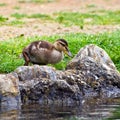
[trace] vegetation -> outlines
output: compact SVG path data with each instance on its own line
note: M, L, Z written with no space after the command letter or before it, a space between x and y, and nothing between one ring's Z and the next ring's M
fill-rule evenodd
M83 119L82 119L76 116L70 116L72 117L67 117L62 120L85 120Z
M0 23L3 22L4 22L9 19L0 15Z
M25 14L13 13L15 14L11 14L11 17L16 17L14 18L19 19L27 17L27 15Z
M8 4L4 3L0 3L0 7L6 6Z
M104 120L119 120L120 118L120 105L119 107L115 109L112 113L113 115L110 117Z
M39 14L33 14L28 16L28 18L39 18L43 20L52 20L52 19L49 15L43 14L37 13Z
M0 17L0 26L5 25L11 26L15 26L19 27L23 25L24 23L25 25L25 22L20 20L14 20L8 21L8 18L6 18Z
M49 2L53 2L55 0L19 0L20 3L28 2L39 3Z
M70 50L72 52L73 56L80 50L80 48L88 44L95 44L103 48L110 56L113 61L117 67L120 72L120 57L119 53L120 49L120 31L115 31L117 32L110 33L106 33L95 35L89 34L91 35L79 33L75 34L73 33L69 34L65 34L63 37L65 39L68 41ZM55 36L45 36L39 37L39 36L24 38L26 37L22 36L5 41L1 42L0 47L0 73L5 73L10 72L17 68L18 66L22 66L24 63L24 61L21 57L20 59L20 55L21 53L23 48L32 41L39 40L44 39L42 40L47 40L51 42L55 42L53 41L57 39L62 37L60 36L58 35L53 35ZM66 64L68 63L71 58L70 58L66 56L63 61L53 66L56 67L58 69L65 69Z
M30 15L24 14L15 13L10 16L17 18L16 19L29 18L36 18L34 19L38 18L42 20L51 20L52 19L49 15L37 13L38 14L32 14Z
M53 14L56 16L55 22L56 21L63 24L67 26L70 26L75 25L80 26L81 29L83 29L84 25L88 24L89 25L111 25L120 24L120 11L109 11L102 10L98 11L92 11L88 13L72 12L62 12Z
M3 17L1 14L0 16L0 26L4 25L5 23L8 19L9 18Z
M5 25L11 26L15 26L20 27L26 23L23 19L24 18L33 18L42 20L46 21L44 20L52 20L52 19L49 15L43 14L38 14L40 13L36 14L33 14L29 15L25 14L13 13L15 14L11 14L11 18L12 17L16 18L12 20L8 20L10 19L3 16L0 16L0 26Z
M94 4L89 4L85 6L88 8L93 8L98 7Z
M29 18L39 19L45 21L45 20L50 21L57 22L66 26L70 26L75 25L79 26L82 30L84 27L84 25L111 25L120 24L120 12L119 10L115 11L103 10L100 10L96 11L91 11L86 13L74 12L63 12L55 13L52 15L42 14L38 13L34 14L24 14L17 12L10 15L15 19L7 20L9 19L3 16L0 16L0 25L10 25L20 27L25 24L25 22L23 18ZM120 30L117 31L112 33L106 33L94 35L90 34L91 35L79 33L75 34L73 33L69 34L65 34L63 37L64 39L68 40L71 52L73 53L73 57L78 52L80 48L88 44L95 44L101 47L105 50L106 50L119 70L120 70L120 57L119 53L120 49L120 33L119 35ZM39 36L24 38L26 37L22 36L5 41L1 42L0 47L0 73L5 73L10 72L17 68L19 66L23 65L24 63L23 59L20 59L19 57L23 48L32 41L34 41L40 39L46 39L52 42L57 39L62 38L58 35L53 35L55 36L45 36L39 37ZM58 69L65 69L65 67L70 58L66 56L64 60L54 66ZM21 0L24 2L43 2L43 0ZM97 6L93 4L85 6L89 9ZM13 9L19 10L20 8L19 6L15 6ZM46 0L47 3L50 0Z
M11 21L5 24L7 24L12 26L16 26L20 27L24 24L26 23L23 21L17 20L13 20Z
M14 6L13 9L19 10L20 8L20 6Z
M64 24L66 26L75 26L73 25L79 26L82 30L84 27L84 25L113 25L120 24L120 12L119 10L115 11L111 11L100 10L96 11L91 11L88 13L72 12L65 12L53 13L53 15L42 14L40 13L32 14L26 15L28 14L23 14L18 12L11 14L11 17L14 17L16 20L21 19L21 23L23 21L24 24L23 18L27 18L31 19L29 18L39 19L44 21L45 20L50 21L57 22L61 24ZM8 20L8 17L7 19L3 16L0 16L0 23L2 22L2 23L6 24L7 21L5 20ZM15 25L13 24L8 24L11 22L8 22L7 25ZM16 8L17 9L19 9L18 5ZM89 6L92 7L93 7L93 5ZM4 24L0 24L1 26L2 25Z

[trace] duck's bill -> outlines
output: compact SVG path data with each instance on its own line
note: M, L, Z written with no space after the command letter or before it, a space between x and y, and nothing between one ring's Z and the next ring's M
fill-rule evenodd
M68 56L72 57L72 55L70 51L68 51L67 54Z

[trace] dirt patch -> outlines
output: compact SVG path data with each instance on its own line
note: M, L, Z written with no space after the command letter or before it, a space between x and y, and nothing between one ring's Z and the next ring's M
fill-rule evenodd
M35 13L44 13L48 14L56 12L68 10L71 11L83 11L87 10L86 7L86 6L91 5L95 5L97 8L94 9L109 9L113 10L120 9L120 0L99 0L101 1L95 0L55 0L55 2L47 3L40 4L36 3L27 2L23 3L17 2L20 0L10 0L4 1L6 0L0 0L0 3L4 3L7 5L5 6L0 8L0 14L3 15L9 15L17 11L18 11L18 10L14 9L17 6L19 6L19 11L20 13L28 13L26 14Z
M55 23L45 23L43 24L39 24L39 27L38 25L36 29L34 26L25 26L21 28L8 26L4 26L0 28L0 39L1 41L6 40L10 38L17 37L23 35L27 37L32 36L37 36L35 35L40 36L45 35L49 36L57 34L62 35L65 33L76 33L80 32L82 33L93 34L106 32L110 32L115 30L120 29L120 26L117 25L115 26L110 25L112 26L85 26L84 29L80 29L79 27L75 26L69 27L65 27L59 24Z
M119 10L120 6L120 0L100 0L102 1L94 0L58 0L54 2L41 4L31 3L30 2L22 3L18 2L18 0L10 0L4 1L6 0L0 0L0 3L4 3L7 5L0 7L0 15L2 15L10 18L12 13L20 13L29 14L40 13L51 14L55 12L64 11L73 11L88 12L91 10L105 9L108 10ZM74 32L94 33L92 34L99 33L106 31L111 31L115 30L120 29L120 27L119 25L101 26L87 26L89 25L84 26L84 29L80 29L78 26L66 27L60 24L52 22L44 22L44 23L38 20L34 19L28 20L30 19L26 19L27 23L21 27L11 26L4 25L0 27L0 40L6 40L13 37L19 36L22 34L26 35L24 36L29 36L40 35L38 36L45 35L62 34L67 33ZM88 5L89 6L92 5L97 6L90 9L87 9ZM19 7L19 9L17 9L15 8Z

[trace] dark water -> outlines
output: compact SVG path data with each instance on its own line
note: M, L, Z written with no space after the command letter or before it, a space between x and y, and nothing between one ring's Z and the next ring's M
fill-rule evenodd
M102 99L98 99L94 98L96 99L83 100L80 102L71 102L65 101L67 102L55 101L54 102L47 104L49 103L33 103L22 105L20 105L16 108L2 108L0 112L0 120L102 120L112 115L112 111L116 109L116 108L120 106L120 99L112 99L106 100Z

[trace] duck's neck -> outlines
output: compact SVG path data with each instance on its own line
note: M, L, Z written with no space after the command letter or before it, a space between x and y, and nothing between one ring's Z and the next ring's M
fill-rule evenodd
M53 45L56 50L60 52L62 52L62 51L59 47L57 43L55 42Z

